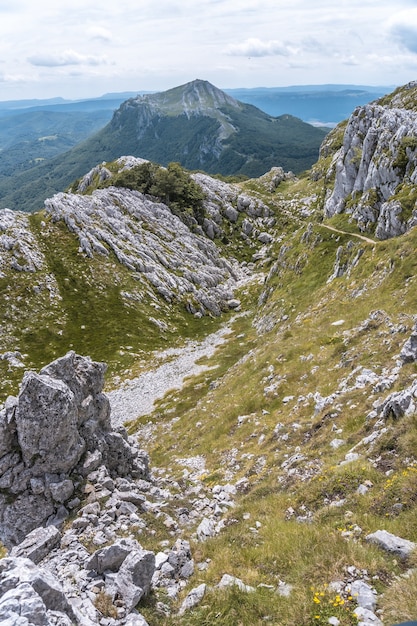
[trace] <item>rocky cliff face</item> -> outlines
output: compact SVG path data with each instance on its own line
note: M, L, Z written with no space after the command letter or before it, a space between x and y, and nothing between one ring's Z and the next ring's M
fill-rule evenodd
M98 256L104 258L114 257L129 270L135 272L169 302L185 300L190 311L203 313L209 311L217 315L232 297L230 286L237 276L231 263L221 257L216 246L204 237L194 234L163 204L152 201L137 192L121 189L111 188L107 190L97 190L91 197L69 194L59 194L46 202L46 210L54 222L63 221L72 233L77 235L81 251L88 257Z
M363 231L374 231L378 238L385 239L402 234L417 223L416 198L415 186L417 179L417 113L415 107L417 84L411 83L391 96L356 109L349 120L344 135L342 146L335 155L328 176L335 176L334 185L330 195L326 200L324 210L326 218L343 211L352 216Z

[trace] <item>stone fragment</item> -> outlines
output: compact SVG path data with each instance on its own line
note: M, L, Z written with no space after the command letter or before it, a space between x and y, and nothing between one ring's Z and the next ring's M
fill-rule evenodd
M50 526L46 528L39 527L30 532L21 543L13 548L10 553L11 557L24 557L29 559L36 564L45 558L53 549L59 545L61 537L61 534L55 526Z
M358 607L353 612L354 616L358 619L358 626L383 626L383 624L375 614L371 611L365 608Z
M86 568L96 571L98 574L102 574L107 571L117 572L125 559L133 550L137 550L141 546L135 541L121 538L109 546L95 551L87 561L85 565Z
M21 584L29 585L41 599L47 610L57 611L66 614L75 624L80 623L72 607L66 598L61 586L51 573L38 567L29 559L18 557L14 558L10 557L6 557L0 561L0 597L4 597L7 592L15 590Z
M134 611L127 616L124 622L125 626L149 626L148 622L147 622L143 616L135 611Z
M411 363L417 361L417 323L415 323L411 334L409 338L405 343L402 348L400 354L400 360L404 363Z
M168 564L174 568L174 574L175 578L188 578L194 573L194 562L191 556L190 545L188 541L178 539L168 554Z
M194 607L200 603L204 596L206 591L206 584L204 583L198 586L190 591L184 600L179 610L179 615L183 615L186 611Z
M262 232L257 236L258 241L264 244L268 244L272 242L273 241L273 237L268 233L266 232Z
M255 591L255 588L245 584L242 580L236 577L232 576L228 574L224 574L218 586L220 588L231 586L236 586L242 591L249 593Z
M399 537L385 530L377 530L377 531L366 536L367 541L376 545L382 549L398 556L403 559L407 559L417 547L417 544L405 539Z
M5 593L0 599L0 623L3 624L7 623L7 619L14 624L22 624L45 626L49 623L46 620L46 607L40 596L38 595L29 583L20 583L16 588Z
M377 601L377 596L376 592L369 584L362 580L357 580L352 582L350 586L350 594L354 599L359 606L370 611L374 611L376 607Z
M211 537L215 536L216 532L214 523L211 519L207 518L203 518L197 529L197 536L200 541L204 541Z
M338 449L340 447L345 444L345 441L341 439L335 438L330 442L330 446L334 449Z
M57 502L62 503L70 499L74 492L74 484L70 479L66 479L60 482L48 484L53 500Z
M150 589L152 579L155 569L155 556L153 552L142 550L135 550L129 554L123 562L117 574L115 583L129 613L135 607L142 597L148 594Z
M283 597L288 597L290 596L293 589L293 586L280 580L278 586L276 590L277 594Z

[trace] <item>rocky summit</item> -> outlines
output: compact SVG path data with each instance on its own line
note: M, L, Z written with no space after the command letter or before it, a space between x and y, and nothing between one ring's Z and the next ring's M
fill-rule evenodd
M317 163L299 177L277 162L261 177L232 182L183 170L177 162L163 167L132 154L98 163L31 215L5 210L0 212L0 386L3 401L0 414L0 622L8 625L193 626L218 623L224 626L274 624L282 626L389 626L416 619L417 551L417 373L415 122L417 86L412 82L380 100L360 108L325 137ZM183 103L190 118L209 99L215 118L220 96L204 83L189 88ZM182 91L175 91L166 106L180 105ZM156 97L145 106L161 106ZM134 111L145 102L129 103Z

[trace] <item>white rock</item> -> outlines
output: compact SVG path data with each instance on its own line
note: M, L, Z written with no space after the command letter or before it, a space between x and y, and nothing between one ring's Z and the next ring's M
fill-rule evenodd
M179 610L179 615L182 615L188 610L200 603L204 596L206 591L206 584L204 583L191 590L183 602Z
M254 592L255 588L245 584L242 580L233 576L226 574L224 574L218 586L220 588L224 588L230 586L236 586L242 591L249 593Z

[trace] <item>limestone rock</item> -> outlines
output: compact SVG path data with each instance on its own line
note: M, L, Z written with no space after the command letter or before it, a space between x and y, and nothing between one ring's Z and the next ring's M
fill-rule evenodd
M204 596L206 591L206 584L204 583L198 586L190 591L181 605L179 611L179 615L183 615L186 611L194 607L200 603Z
M9 613L11 618L16 619L17 616L31 615L36 621L30 622L36 624L49 624L47 611L58 611L71 620L71 623L80 624L79 618L66 598L58 581L48 572L36 566L31 560L23 558L8 558L0 560L0 616Z
M121 427L117 432L111 430L109 400L103 393L105 364L93 362L89 357L78 356L73 351L43 368L40 374L29 372L25 374L19 395L16 399L9 399L0 413L0 487L3 491L0 501L0 540L9 547L20 543L28 532L47 523L59 526L68 515L66 505L73 497L77 476L103 464L103 480L113 489L111 476L130 476L147 480L149 476L147 455L128 439L126 431Z
M78 238L81 252L88 257L107 256L111 253L145 285L169 302L181 302L192 312L220 314L226 300L233 296L232 288L241 273L237 263L232 263L220 256L217 246L209 240L221 232L214 219L209 219L213 233L206 232L209 238L202 233L194 232L164 204L138 192L118 187L95 190L92 195L58 194L45 202L46 210L54 221L62 221ZM233 211L229 215L233 220Z
M394 105L394 101L387 105L372 103L356 108L348 122L344 135L343 144L334 159L335 183L331 194L326 201L324 210L326 217L346 211L357 221L359 227L364 230L375 229L376 237L384 239L400 235L415 225L417 214L414 209L406 216L400 201L394 196L401 183L413 185L417 175L417 153L414 138L417 133L417 113L409 109L399 101Z
M228 574L224 574L218 586L220 588L231 586L236 586L242 591L249 593L255 591L255 588L245 584L242 580L236 577L232 576Z
M357 607L354 612L354 614L358 620L358 626L384 626L380 619L376 616L374 612L368 609L361 607Z
M33 471L36 476L44 472L55 473L66 472L76 465L84 451L84 445L77 428L77 420L78 416L74 396L68 387L64 382L50 377L29 372L24 377L20 393L16 416L17 433L23 461L26 466L33 466Z
M379 530L366 536L366 540L371 543L375 544L379 547L388 552L398 555L400 558L405 559L409 557L412 552L417 548L417 544L405 539L400 538L385 530Z
M375 610L377 602L377 595L375 591L369 584L362 580L357 580L352 582L349 589L350 595L354 598L358 605L358 606L371 611Z
M36 564L43 560L59 543L61 538L61 534L57 528L53 526L50 526L46 528L37 528L28 534L25 538L23 542L13 548L10 554L13 557L24 557L29 559Z
M417 361L417 324L415 324L412 332L409 338L405 343L401 350L400 354L400 358L403 363L411 363Z
M130 553L123 562L116 577L115 584L125 604L128 611L132 610L140 600L141 598L149 593L153 575L155 570L155 556L153 552L138 549Z
M216 532L214 522L208 518L204 518L200 524L197 529L197 536L200 541L204 541L211 537L215 536Z
M145 619L142 615L136 612L131 612L127 617L124 623L125 625L126 626L149 626L148 622Z
M139 544L130 540L120 539L109 546L96 551L88 560L85 568L95 570L98 574L102 574L107 571L117 572L121 566L123 562L132 551L140 548Z
M46 266L44 257L38 246L30 226L28 214L8 209L2 209L0 212L0 277L3 269L10 268L20 272L34 272Z
M389 394L377 409L377 412L385 419L392 417L398 419L405 415L408 415L414 412L416 408L417 386L417 381L414 381L410 386L400 391Z

